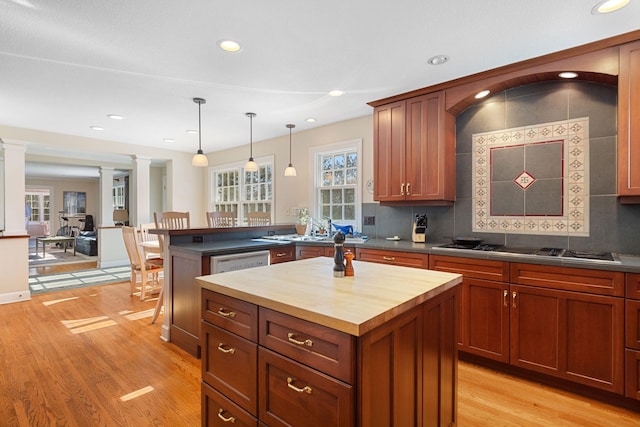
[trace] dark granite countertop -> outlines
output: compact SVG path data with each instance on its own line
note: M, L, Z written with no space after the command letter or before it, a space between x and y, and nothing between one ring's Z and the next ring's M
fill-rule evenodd
M588 260L503 252L440 248L439 246L449 242L429 243L415 243L409 240L390 241L385 239L370 239L363 243L346 242L345 246L350 247L422 253L438 255L513 262L521 262L534 264L616 271L635 273L640 273L640 255L628 254L618 254L620 262L612 262ZM294 242L280 241L255 241L251 239L238 239L199 243L183 243L170 246L170 250L195 253L205 256L211 256L271 249L288 244L292 244L304 246L332 245L333 241L298 241Z

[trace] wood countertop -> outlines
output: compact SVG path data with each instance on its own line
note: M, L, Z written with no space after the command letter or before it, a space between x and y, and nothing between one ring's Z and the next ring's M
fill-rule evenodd
M333 278L333 258L319 257L244 270L197 277L196 282L204 288L357 336L362 335L393 318L461 283L463 277L458 274L364 262L353 261L355 277Z

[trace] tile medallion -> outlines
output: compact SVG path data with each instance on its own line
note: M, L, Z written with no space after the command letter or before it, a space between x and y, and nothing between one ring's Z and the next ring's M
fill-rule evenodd
M473 232L479 232L561 235L566 236L589 236L589 118L573 119L476 134L472 135L473 159Z

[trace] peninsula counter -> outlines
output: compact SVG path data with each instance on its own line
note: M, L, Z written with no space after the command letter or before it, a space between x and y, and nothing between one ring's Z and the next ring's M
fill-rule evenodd
M270 266L200 277L196 279L202 290L202 322L201 326L203 425L214 425L222 419L233 418L248 425L291 426L456 425L457 336L457 286L463 277L456 274L354 261L355 277L333 278L332 258L314 258Z

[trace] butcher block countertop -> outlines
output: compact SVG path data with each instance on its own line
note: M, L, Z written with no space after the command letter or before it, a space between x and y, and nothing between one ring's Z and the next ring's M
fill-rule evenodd
M333 258L320 257L243 270L199 277L195 280L203 288L338 330L356 336L360 336L416 306L461 283L463 277L458 274L364 262L353 261L355 276L333 278Z

